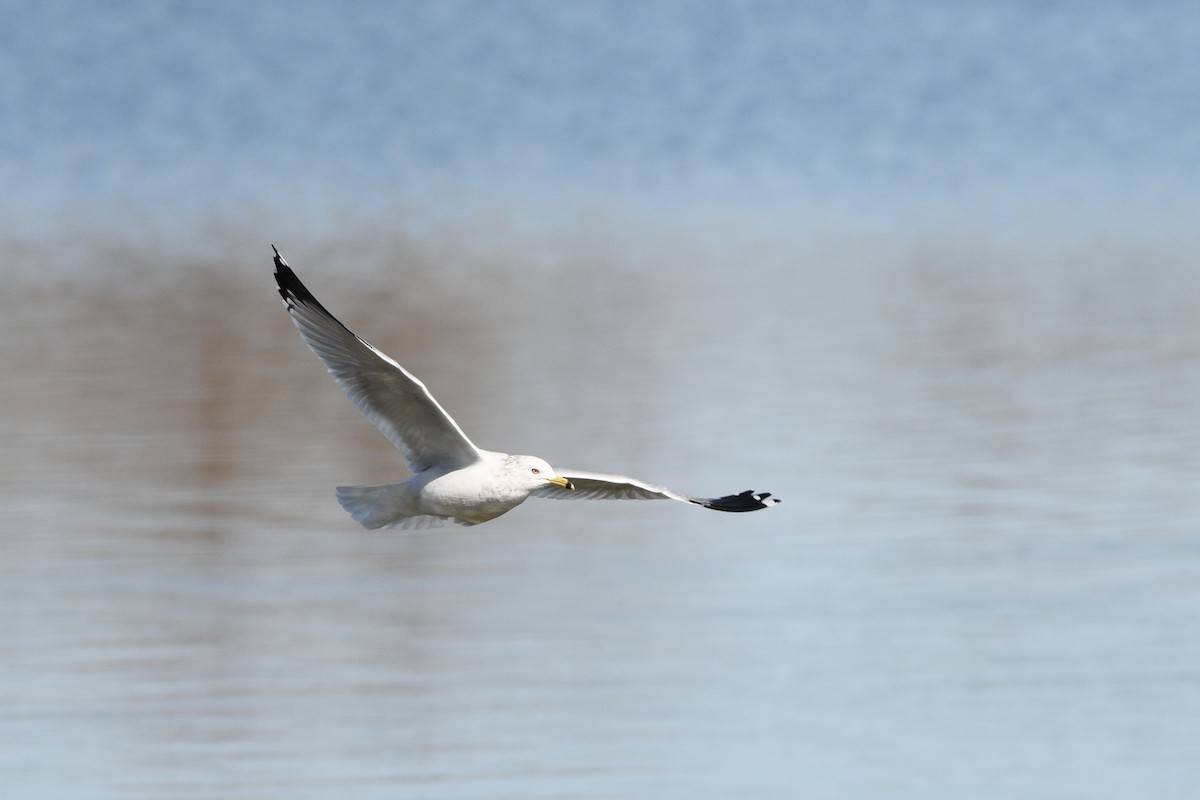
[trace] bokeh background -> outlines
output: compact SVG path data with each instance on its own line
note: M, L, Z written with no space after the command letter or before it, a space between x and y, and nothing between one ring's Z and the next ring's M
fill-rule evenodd
M0 557L0 783L12 797L881 798L1186 796L1200 780L1200 424L1200 234L1200 8L1186 2L402 2L0 2L0 353L3 440ZM482 447L538 454L561 466L625 472L701 495L767 489L786 501L766 514L719 515L671 503L530 503L481 528L399 534L361 531L334 502L333 485L399 480L401 459L339 393L287 322L269 275L272 242L336 315L421 376Z

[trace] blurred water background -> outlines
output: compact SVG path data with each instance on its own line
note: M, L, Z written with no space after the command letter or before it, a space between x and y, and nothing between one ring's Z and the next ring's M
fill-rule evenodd
M0 560L0 786L19 798L794 798L1187 797L1200 780L1200 424L1200 235L1200 8L1185 2L331 3L0 3L0 352L3 441ZM621 471L699 494L769 489L786 501L764 514L719 515L674 504L529 503L481 529L365 533L334 502L333 485L398 479L401 459L340 394L288 323L269 276L272 241L335 314L422 377L478 443L574 467Z

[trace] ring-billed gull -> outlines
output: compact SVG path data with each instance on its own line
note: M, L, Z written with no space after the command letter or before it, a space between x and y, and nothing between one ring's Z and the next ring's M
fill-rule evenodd
M696 498L626 476L571 470L556 470L541 458L488 451L476 447L426 388L424 384L394 360L345 327L308 290L274 247L275 281L297 331L353 403L401 451L413 476L404 482L382 485L337 487L339 503L365 528L422 528L450 521L469 526L499 517L533 495L551 498L602 498L673 499L725 512L752 512L780 502L768 493L745 492L717 498Z

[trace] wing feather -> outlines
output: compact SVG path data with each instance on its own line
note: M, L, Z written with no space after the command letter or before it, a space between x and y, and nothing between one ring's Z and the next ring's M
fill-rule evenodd
M345 327L306 288L275 249L275 276L281 296L293 322L304 341L326 366L331 375L353 403L404 455L410 470L419 472L435 465L462 467L480 459L480 451L434 398L424 384L395 361Z
M697 498L626 476L555 468L556 474L567 479L574 486L574 490L552 485L535 490L534 495L552 499L671 499L698 505L715 510L730 512L748 512L766 508L779 502L768 493L756 493L750 490L738 494L715 498Z

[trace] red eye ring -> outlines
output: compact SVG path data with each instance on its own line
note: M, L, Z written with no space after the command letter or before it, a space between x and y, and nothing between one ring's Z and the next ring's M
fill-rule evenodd
M534 475L540 474L540 469L535 467L531 469L532 474L536 474Z

